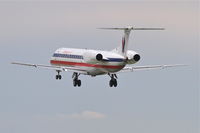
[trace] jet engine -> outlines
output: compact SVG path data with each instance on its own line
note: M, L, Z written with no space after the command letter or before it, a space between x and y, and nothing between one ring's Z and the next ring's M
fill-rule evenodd
M96 55L96 60L101 61L103 60L103 55L99 53Z
M85 55L83 56L85 61L87 62L91 62L102 61L104 60L104 58L102 54L96 51L89 50L83 54Z
M127 64L133 64L139 61L140 59L140 55L134 51L130 50L128 50L127 53Z

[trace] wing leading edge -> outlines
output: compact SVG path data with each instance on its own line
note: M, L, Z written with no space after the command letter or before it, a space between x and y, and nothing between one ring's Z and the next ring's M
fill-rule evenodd
M13 62L10 64L20 65L24 66L28 66L37 68L41 68L50 69L58 71L64 71L75 72L83 74L87 74L87 72L86 71L79 68L73 67L69 67L55 66L49 65L35 64L25 63Z
M187 66L188 65L180 64L173 64L169 65L154 65L140 66L126 67L125 67L119 72L131 72L139 70L145 70L158 69L162 69L166 68L175 67Z

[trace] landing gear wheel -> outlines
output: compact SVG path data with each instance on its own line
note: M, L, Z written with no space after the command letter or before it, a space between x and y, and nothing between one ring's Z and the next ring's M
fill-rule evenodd
M114 86L113 85L113 81L111 79L109 83L110 87Z
M110 76L110 74L108 75L112 78L111 79L109 83L109 86L111 87L115 86L113 87L117 87L117 79L115 78L117 78L116 74L111 74Z
M73 81L73 85L74 87L78 86L79 88L81 85L81 80L76 79L74 80Z
M58 73L55 78L56 78L57 81L58 79L61 80L62 76L60 74L61 71L57 70L55 71Z
M57 79L61 80L62 76L60 75L56 75L56 80L59 80Z
M81 85L81 80L77 80L78 87L82 86Z
M73 80L73 86L76 87L76 86L80 87L81 85L81 80L78 79L78 76L81 74L75 73L74 72L72 76Z
M117 80L115 79L114 78L113 83L114 87L117 87Z
M77 85L77 81L75 80L73 80L73 84L75 88Z

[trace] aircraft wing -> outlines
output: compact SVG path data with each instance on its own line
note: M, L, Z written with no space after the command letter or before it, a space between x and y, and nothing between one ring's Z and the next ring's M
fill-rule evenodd
M139 70L146 70L157 69L161 69L173 67L187 66L188 65L180 64L174 64L170 65L154 65L140 66L125 67L119 72L131 72Z
M20 65L24 66L28 66L38 68L53 69L51 70L64 71L75 72L83 74L87 74L88 73L84 70L80 68L76 67L69 67L57 66L49 65L35 64L25 63L13 62L10 64Z

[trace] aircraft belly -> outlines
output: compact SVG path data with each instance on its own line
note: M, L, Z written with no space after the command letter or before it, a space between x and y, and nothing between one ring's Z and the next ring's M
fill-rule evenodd
M109 73L113 73L119 71L118 69L113 70L112 68L112 70L110 69L94 68L90 69L92 68L88 69L88 74L91 75L95 75L93 76L98 75L100 75Z

